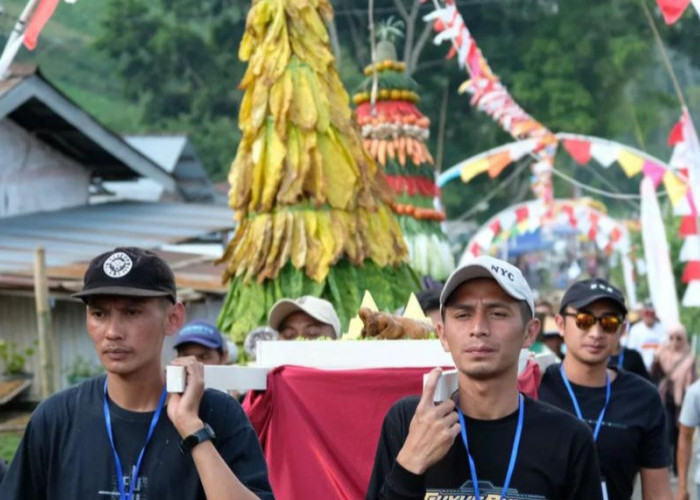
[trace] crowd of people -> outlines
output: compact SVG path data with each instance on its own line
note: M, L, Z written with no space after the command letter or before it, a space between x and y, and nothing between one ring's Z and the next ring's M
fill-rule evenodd
M458 390L443 402L433 402L442 371L432 370L421 394L396 401L384 418L366 499L483 498L526 499L630 499L638 475L644 499L672 500L671 476L678 475L677 499L688 499L693 430L700 425L700 381L696 381L696 360L682 324L664 328L650 303L645 303L634 325L623 293L604 279L579 280L567 289L557 305L537 297L519 269L507 262L483 255L454 271L442 287L425 290L417 298L435 327L438 339L458 370ZM150 498L274 498L266 464L257 436L236 398L204 388L203 365L229 363L232 349L214 324L197 319L186 324L184 305L178 301L172 269L154 253L136 248L118 248L94 258L86 271L83 289L74 296L85 302L87 330L106 373L49 397L34 411L18 450L0 484L0 498L20 499L117 497L121 499ZM255 359L258 340L339 339L343 330L332 303L318 297L306 296L279 300L269 311L268 324L251 331L243 346L249 359ZM545 369L534 395L525 396L518 390L518 362L522 349L551 354L559 361ZM182 394L166 394L162 350L167 336L175 336L173 364L185 367L188 382ZM700 467L693 478L700 491Z

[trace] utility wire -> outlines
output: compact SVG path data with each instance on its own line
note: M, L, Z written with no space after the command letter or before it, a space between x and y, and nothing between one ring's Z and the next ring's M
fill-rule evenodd
M569 176L558 170L553 168L552 173L572 184L583 189L609 198L623 200L641 200L641 195L629 193L615 193L592 187L577 180ZM656 196L666 196L669 194L665 191L658 191Z

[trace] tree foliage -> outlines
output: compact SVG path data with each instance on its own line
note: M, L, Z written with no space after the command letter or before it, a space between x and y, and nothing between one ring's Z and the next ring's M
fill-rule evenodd
M664 158L670 153L664 140L679 110L638 0L614 0L610 2L581 2L577 0L506 0L458 4L461 12L491 66L524 109L552 130L596 135L629 144ZM236 57L249 3L231 0L110 0L98 45L114 62L114 66L123 83L125 94L143 102L145 123L167 130L184 129L192 133L213 178L222 179L233 157L238 137L235 121L242 93L235 89L245 67ZM448 87L442 168L448 167L469 156L512 140L494 122L469 107L468 97L457 95L457 87L467 76L454 61L445 61L448 45L433 46L421 17L433 9L432 5L414 0L376 0L374 18L376 23L392 15L406 22L405 48L399 48L421 88L422 106L432 123L430 146L436 152L443 91ZM362 80L361 68L370 62L367 6L354 0L334 0L336 13L333 29L339 41L338 68L346 87L352 89ZM517 167L512 165L496 180L480 176L467 186L456 182L444 189L444 201L451 218L471 209L480 196L497 187L500 181ZM688 16L674 26L661 28L663 38L690 75L700 60L697 50L696 20ZM628 192L638 191L638 179L629 180L614 167L597 176L571 162L565 154L558 155L557 168L598 188ZM477 218L483 219L518 199L530 198L526 173L497 195ZM691 104L700 103L700 94L691 77L685 79ZM576 188L557 181L557 197L581 194ZM612 210L626 215L636 209L630 203L612 203ZM657 12L657 26L663 24ZM609 177L607 185L600 177Z

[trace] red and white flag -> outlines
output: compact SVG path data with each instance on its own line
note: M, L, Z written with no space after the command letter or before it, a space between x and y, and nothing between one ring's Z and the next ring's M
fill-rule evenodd
M665 22L669 25L675 23L683 14L691 1L692 1L693 5L700 16L700 0L656 0L664 18Z

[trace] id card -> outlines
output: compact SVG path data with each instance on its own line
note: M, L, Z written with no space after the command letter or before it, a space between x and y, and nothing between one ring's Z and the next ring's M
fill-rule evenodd
M607 489L606 482L604 479L601 483L602 496L603 500L609 500L608 495Z

